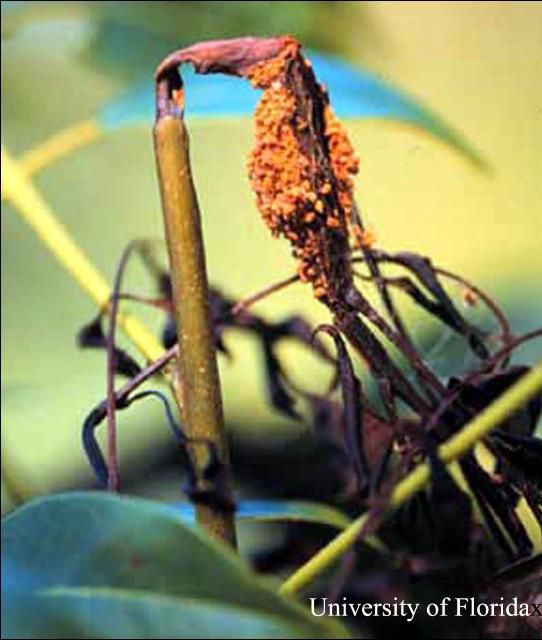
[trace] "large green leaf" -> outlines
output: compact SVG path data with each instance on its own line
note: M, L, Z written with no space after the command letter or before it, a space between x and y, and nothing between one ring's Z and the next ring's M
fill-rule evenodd
M322 524L339 529L345 529L352 521L340 511L328 505L305 501L263 500L242 500L238 505L236 513L237 519L248 522L261 521L292 521ZM189 503L180 503L173 506L185 521L192 522L195 516L195 511L193 505Z
M200 532L185 526L170 507L140 500L95 493L76 493L48 497L28 504L4 520L2 527L2 588L9 596L3 604L4 637L24 637L30 628L33 637L72 637L77 631L76 637L235 637L347 637L340 625L313 618L305 609L280 597L230 552Z
M105 589L61 588L36 596L8 595L3 607L7 613L2 624L2 638L93 638L300 638L307 638L307 626L280 617L228 605L224 606L215 602L198 601L117 589Z
M332 105L339 116L344 117L401 121L426 131L445 142L463 154L476 165L483 166L484 162L472 146L438 116L402 90L383 81L372 74L331 56L309 51L307 55L312 62L317 78L325 84L329 91ZM182 71L187 93L187 114L210 117L249 115L254 111L259 95L248 83L228 76L200 76L187 67ZM153 85L148 79L134 85L132 89L108 102L99 111L98 118L101 125L108 131L135 124L148 124L152 122L154 107Z

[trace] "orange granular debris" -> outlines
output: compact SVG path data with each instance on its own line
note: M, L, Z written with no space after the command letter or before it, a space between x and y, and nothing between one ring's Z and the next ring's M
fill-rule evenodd
M371 230L367 229L363 229L357 224L353 224L351 228L355 239L359 245L366 248L373 248L376 242L376 237L375 233Z
M325 195L330 193L332 189L330 184L327 182L320 187L320 193Z
M329 152L332 168L338 184L339 198L340 203L348 219L352 213L353 203L353 189L354 185L352 176L358 173L359 169L359 162L353 147L343 127L334 114L328 105L325 112L326 128L326 134L328 141Z
M182 88L180 89L174 89L172 92L172 100L178 108L183 108L184 104L184 92Z
M300 147L299 139L309 127L307 120L299 111L295 96L288 86L287 64L300 55L298 42L289 37L279 55L272 59L255 65L245 73L253 86L262 89L263 93L255 112L255 144L248 161L248 170L260 213L274 236L283 236L291 242L294 256L299 262L298 272L302 281L311 282L315 297L325 299L329 289L327 260L322 254L322 233L347 234L347 223L353 208L353 183L352 176L358 171L358 160L344 130L328 106L324 110L325 137L332 176L319 176ZM302 58L303 63L310 69L310 63Z
M478 297L476 293L472 289L465 287L462 292L462 298L464 303L468 306L475 306L478 301Z

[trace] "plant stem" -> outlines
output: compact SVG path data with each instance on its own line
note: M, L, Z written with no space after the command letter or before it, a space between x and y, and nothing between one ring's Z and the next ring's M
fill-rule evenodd
M109 319L108 330L106 338L107 364L106 389L107 433L108 453L107 457L108 463L108 490L118 493L119 487L119 479L116 436L116 400L115 389L116 355L115 351L117 319L119 308L121 283L123 278L127 263L133 250L139 245L138 241L131 241L122 254L117 267L108 311Z
M442 461L449 464L466 453L493 430L536 394L542 392L542 362L539 362L536 366L457 433L439 447L438 454ZM357 519L352 524L317 553L282 584L280 591L283 595L294 595L325 571L360 539L360 534L372 512L366 512ZM425 462L418 465L394 487L387 505L385 513L389 513L404 503L427 484L430 478L430 466Z
M209 305L209 296L199 210L190 170L187 133L183 121L177 112L164 113L159 110L154 130L154 139L165 229L168 247L179 348L177 396L183 425L188 438L207 442L214 447L224 471L225 486L221 487L230 498L233 493L228 448L223 425L222 407L212 320ZM208 504L196 504L197 522L215 536L235 547L236 541L233 513ZM203 476L208 461L208 451L197 448L194 452L195 471Z

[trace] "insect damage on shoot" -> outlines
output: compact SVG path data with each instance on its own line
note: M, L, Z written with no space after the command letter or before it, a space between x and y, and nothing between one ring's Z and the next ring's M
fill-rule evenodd
M304 58L295 39L287 37L283 41L283 46L275 57L258 63L248 69L245 74L255 88L264 90L255 112L255 145L250 155L248 169L258 208L265 222L275 236L285 237L292 244L294 257L299 261L298 272L302 281L311 282L316 298L329 300L334 295L332 291L339 269L350 276L348 238L348 223L353 210L353 176L358 172L359 162L344 129L331 110L327 91L316 79L309 61Z
M510 367L508 360L517 346L542 335L542 329L515 337L503 312L490 297L467 280L434 265L430 259L413 252L389 253L375 247L375 235L363 225L352 193L359 164L345 130L333 114L327 90L317 80L297 41L289 36L278 38L245 38L201 43L170 54L157 70L158 118L169 116L182 120L184 109L183 81L177 66L192 63L197 73L223 73L248 79L262 94L255 113L255 143L247 164L260 215L274 236L289 240L299 274L235 304L212 288L208 292L214 349L228 353L223 337L226 328L247 331L259 337L264 357L269 398L273 407L293 420L303 420L298 401L303 402L316 436L326 445L326 476L336 480L344 506L355 514L367 509L372 527L379 523L388 495L417 461L427 460L431 469L430 489L409 500L388 523L388 533L401 542L393 548L427 558L427 568L452 558L462 576L487 555L496 566L528 556L535 547L532 523L542 523L540 496L541 449L534 430L542 408L540 397L512 415L482 442L497 463L488 471L474 455L467 455L458 465L471 491L468 498L436 457L437 446L458 432L508 388L518 376L527 375L528 367ZM423 357L389 291L399 291L437 322L460 335L477 358L472 370L457 378L443 379ZM250 304L298 279L310 284L316 298L328 307L334 325L319 327L335 340L336 361L311 341L313 329L298 317L274 324L247 311ZM335 383L322 396L293 383L277 355L277 344L284 338L296 338L336 364ZM477 304L490 311L498 326L497 334L470 322L449 292L446 281L463 287L465 307ZM189 494L196 502L222 495L215 481L220 464L217 449L209 448L203 474L196 476L207 488ZM350 356L350 347L365 362L379 394L365 393ZM354 276L375 285L385 316L355 287ZM160 307L171 313L173 305L168 273L158 274L165 301ZM96 458L99 453L90 437L102 414L93 413L87 426L87 451ZM170 321L166 344L173 346L178 337ZM94 326L89 342L104 343ZM528 505L530 521L519 515L522 504ZM352 258L350 242L362 251ZM387 276L389 264L400 275ZM285 547L290 553L293 541L286 537ZM480 523L487 533L480 544ZM340 399L332 394L338 386L343 393ZM478 505L476 519L470 501ZM483 570L472 582L479 585ZM176 173L169 183L176 184Z

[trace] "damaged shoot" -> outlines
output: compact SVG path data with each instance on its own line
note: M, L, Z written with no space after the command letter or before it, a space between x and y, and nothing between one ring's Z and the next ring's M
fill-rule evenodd
M233 495L222 421L215 352L229 355L226 338L229 331L251 332L260 342L271 404L291 420L315 419L315 437L324 432L340 438L345 464L342 468L342 506L353 514L370 513L374 528L394 487L419 461L429 462L432 487L409 500L382 529L389 545L409 546L415 551L469 557L479 519L488 535L481 546L491 571L529 556L534 550L533 536L517 508L526 504L530 515L542 527L542 449L534 431L542 408L541 392L504 422L458 463L465 484L460 487L436 455L439 445L459 431L530 370L510 363L515 349L528 340L542 337L542 328L516 337L499 305L475 285L413 252L390 252L375 246L375 238L366 228L353 192L359 161L344 127L333 113L330 97L294 37L274 38L249 38L203 43L173 53L158 67L156 145L171 269L156 273L159 299L152 302L168 314L164 341L169 350L161 360L141 370L114 345L114 312L120 293L117 285L109 312L110 332L105 336L98 321L81 334L84 345L108 347L109 371L126 374L132 379L92 411L84 425L85 447L99 478L114 486L115 463L105 464L92 434L106 416L114 433L113 415L141 396L134 389L174 359L178 366L173 376L183 426L178 427L167 404L166 415L184 449L203 444L203 454L192 455L189 475L195 483L189 494L222 520L222 536L233 540ZM247 80L261 95L254 115L255 141L248 160L248 173L259 213L273 236L288 241L296 266L294 275L238 302L207 286L199 217L191 180L184 123L185 95L179 65L192 64L197 73L223 73ZM442 328L462 337L475 362L462 376L443 379L426 360L402 311L406 301L414 304ZM318 303L328 308L329 324L314 328L297 316L273 324L249 310L252 305L296 282L305 283ZM319 395L293 384L278 355L277 346L285 338L299 341L337 370L328 392ZM475 325L465 314L452 291L462 289L467 305L484 305L492 319L490 330ZM378 392L372 393L359 378L363 366ZM328 351L323 333L332 338L335 351ZM185 192L174 180L182 173ZM216 430L200 429L211 420ZM455 531L454 544L447 532Z

